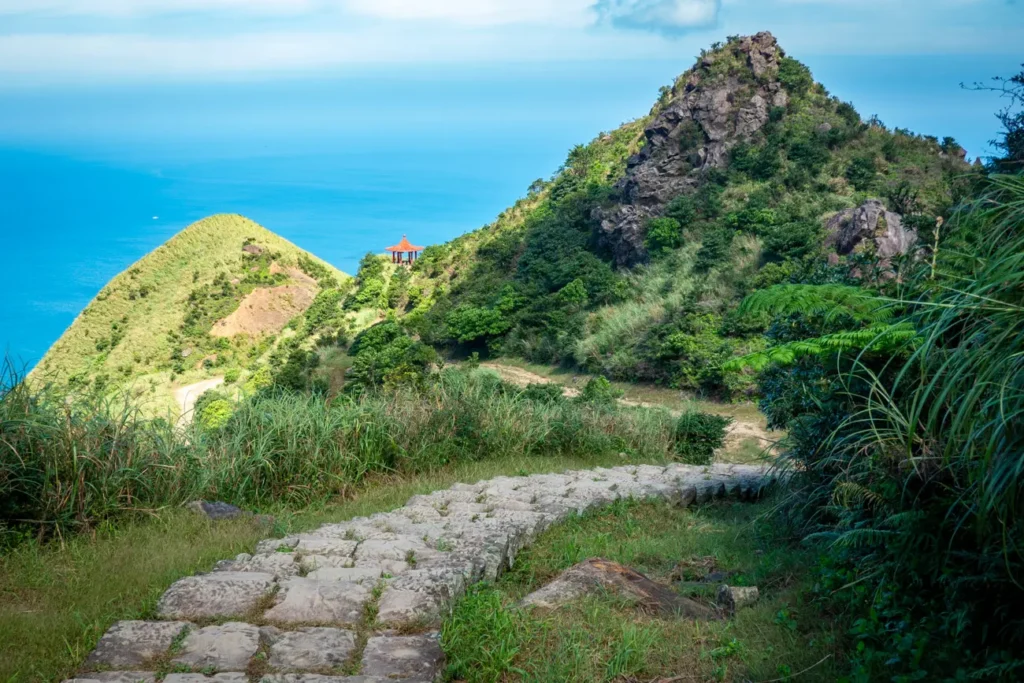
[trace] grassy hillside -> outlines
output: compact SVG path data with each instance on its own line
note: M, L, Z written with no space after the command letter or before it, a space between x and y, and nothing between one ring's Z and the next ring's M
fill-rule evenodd
M340 286L348 276L250 220L238 215L216 215L193 224L109 282L53 346L31 375L33 382L51 382L71 389L103 392L129 384L136 396L155 410L172 409L171 388L216 376L241 381L256 361L275 345L278 336L290 321L304 312L324 286Z
M750 379L719 371L729 357L761 349L768 318L737 315L736 307L747 293L777 284L816 278L821 281L855 281L864 264L877 263L869 239L853 253L839 254L830 245L826 223L839 213L878 199L926 242L938 218L945 218L970 182L971 171L955 141L920 136L860 117L854 106L832 97L801 63L782 54L777 66L760 73L742 50L743 40L737 38L705 54L663 94L649 114L573 149L553 179L534 183L527 195L488 226L443 245L429 247L417 263L401 297L375 296L386 284L376 283L369 296L353 298L354 307L392 313L427 343L469 353L518 356L537 363L565 364L625 381L644 381L731 398L750 390ZM691 165L705 154L711 134L695 121L677 123L669 116L685 101L727 91L737 103L725 118L745 116L740 104L758 88L778 93L759 130L724 136L721 164ZM623 268L601 220L624 207L650 214L633 246L647 257ZM634 200L631 187L654 173L682 189L654 208ZM643 160L645 147L671 127L669 152L654 150ZM673 154L682 149L682 162L658 154Z

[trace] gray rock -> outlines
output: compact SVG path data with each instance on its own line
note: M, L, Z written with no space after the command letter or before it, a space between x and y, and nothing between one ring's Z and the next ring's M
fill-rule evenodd
M732 147L758 134L768 121L771 108L787 106L788 95L775 76L784 53L770 33L758 33L723 49L733 49L745 56L750 73L746 78L713 76L707 69L717 56L712 53L709 63L700 65L677 81L667 104L663 106L645 130L646 145L628 163L625 177L616 186L616 204L612 209L598 209L594 215L600 222L600 240L612 252L617 265L629 266L647 259L645 241L648 222L663 213L669 202L681 195L692 193L707 170L726 167Z
M260 679L260 683L407 683L404 681L394 681L383 678L359 675L343 677L312 674L273 674L267 675Z
M207 517L212 520L217 520L230 519L250 514L237 507L224 502L218 502L194 501L187 506L194 511Z
M163 683L248 683L248 676L244 673L238 672L236 673L222 673L211 676L206 676L202 674L169 674L163 679Z
M250 659L258 652L260 641L260 631L258 627L248 624L236 622L231 622L220 625L211 626L191 631L182 644L181 651L171 660L175 664L181 664L196 669L205 669L211 667L217 671L245 671Z
M270 665L273 669L284 672L295 671L310 671L328 669L344 664L354 651L356 644L355 635L352 631L330 628L305 628L295 631L284 633L273 640L270 651Z
M269 622L289 625L300 624L329 624L352 625L357 624L362 618L365 605L370 597L371 589L362 584L351 582L326 582L308 578L291 578L282 582L276 605L265 613L264 618Z
M379 567L350 567L344 568L324 567L312 571L307 575L309 579L326 582L346 581L350 582L375 584L381 577L383 570Z
M370 638L365 648L362 666L362 673L368 676L409 681L409 683L422 681L426 683L436 680L440 673L444 659L437 634L429 635L407 636L383 635Z
M237 572L250 572L270 574L279 579L287 578L298 575L301 567L297 560L298 556L294 553L273 552L268 554L258 554L254 556L240 555L230 565L226 570Z
M311 536L300 538L294 550L304 555L315 555L341 557L351 557L359 544L356 541Z
M721 585L718 590L717 600L719 604L727 613L732 614L739 610L752 605L758 601L759 597L759 591L757 587L744 587Z
M86 666L90 668L102 668L128 670L136 668L144 668L157 658L167 653L173 642L190 623L177 621L169 622L121 621L112 626L100 640L95 649L86 660Z
M112 672L102 672L83 674L75 678L64 681L64 683L155 683L156 679L155 673L149 672Z
M880 200L872 199L858 207L840 212L827 222L828 239L826 243L841 255L847 255L856 251L867 251L875 255L884 263L896 255L910 253L919 239L916 231L906 228L898 214L886 210L884 205Z
M158 615L165 619L210 619L240 617L254 609L275 584L274 575L255 572L215 572L210 574L188 577L180 580L171 586L158 603Z

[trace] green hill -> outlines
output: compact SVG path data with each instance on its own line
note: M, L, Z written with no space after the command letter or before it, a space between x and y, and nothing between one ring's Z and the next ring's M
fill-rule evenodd
M174 411L173 389L215 377L242 382L262 357L287 337L295 335L296 324L324 289L342 287L349 277L252 221L237 215L216 215L193 224L111 280L51 348L31 375L31 379L73 389L106 392L119 387L130 387L135 396L155 412Z
M737 304L751 291L780 283L815 281L855 282L860 277L892 277L971 183L971 169L955 140L925 137L861 117L853 106L830 95L801 63L789 57L768 33L717 44L663 92L650 113L571 151L564 165L550 181L537 180L523 198L490 225L446 244L428 248L414 267L411 279L384 297L385 286L369 272L349 301L360 307L394 311L412 331L433 345L574 366L627 381L646 381L728 397L744 393L745 379L720 372L724 360L763 346L767 317L736 315Z

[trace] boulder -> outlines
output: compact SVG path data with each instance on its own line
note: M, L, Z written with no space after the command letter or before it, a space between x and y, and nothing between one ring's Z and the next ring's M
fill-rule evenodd
M717 599L720 607L728 614L733 614L740 609L753 605L759 598L759 589L756 587L745 587L729 586L724 584L719 587Z
M827 224L828 237L825 243L831 247L840 255L847 255L855 252L867 252L875 255L883 264L895 256L910 253L919 239L916 231L905 227L899 214L888 211L880 200L872 199L858 207L842 211L829 220Z
M582 597L607 591L635 598L643 609L650 612L705 620L717 618L718 614L714 609L679 595L669 587L656 583L642 574L620 564L599 558L584 561L568 569L552 582L524 598L520 605L545 609L552 609Z

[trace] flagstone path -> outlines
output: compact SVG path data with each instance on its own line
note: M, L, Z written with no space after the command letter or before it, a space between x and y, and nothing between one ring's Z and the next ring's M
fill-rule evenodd
M656 466L643 465L518 477L502 477L413 497L402 509L325 526L314 531L261 542L254 553L219 563L211 573L183 578L171 586L158 603L157 621L119 621L104 635L73 683L417 683L437 681L444 665L437 629L449 604L475 582L496 580L543 530L569 516L607 505L620 498L661 498L683 506L725 496L753 499L769 481L764 468L744 465Z

